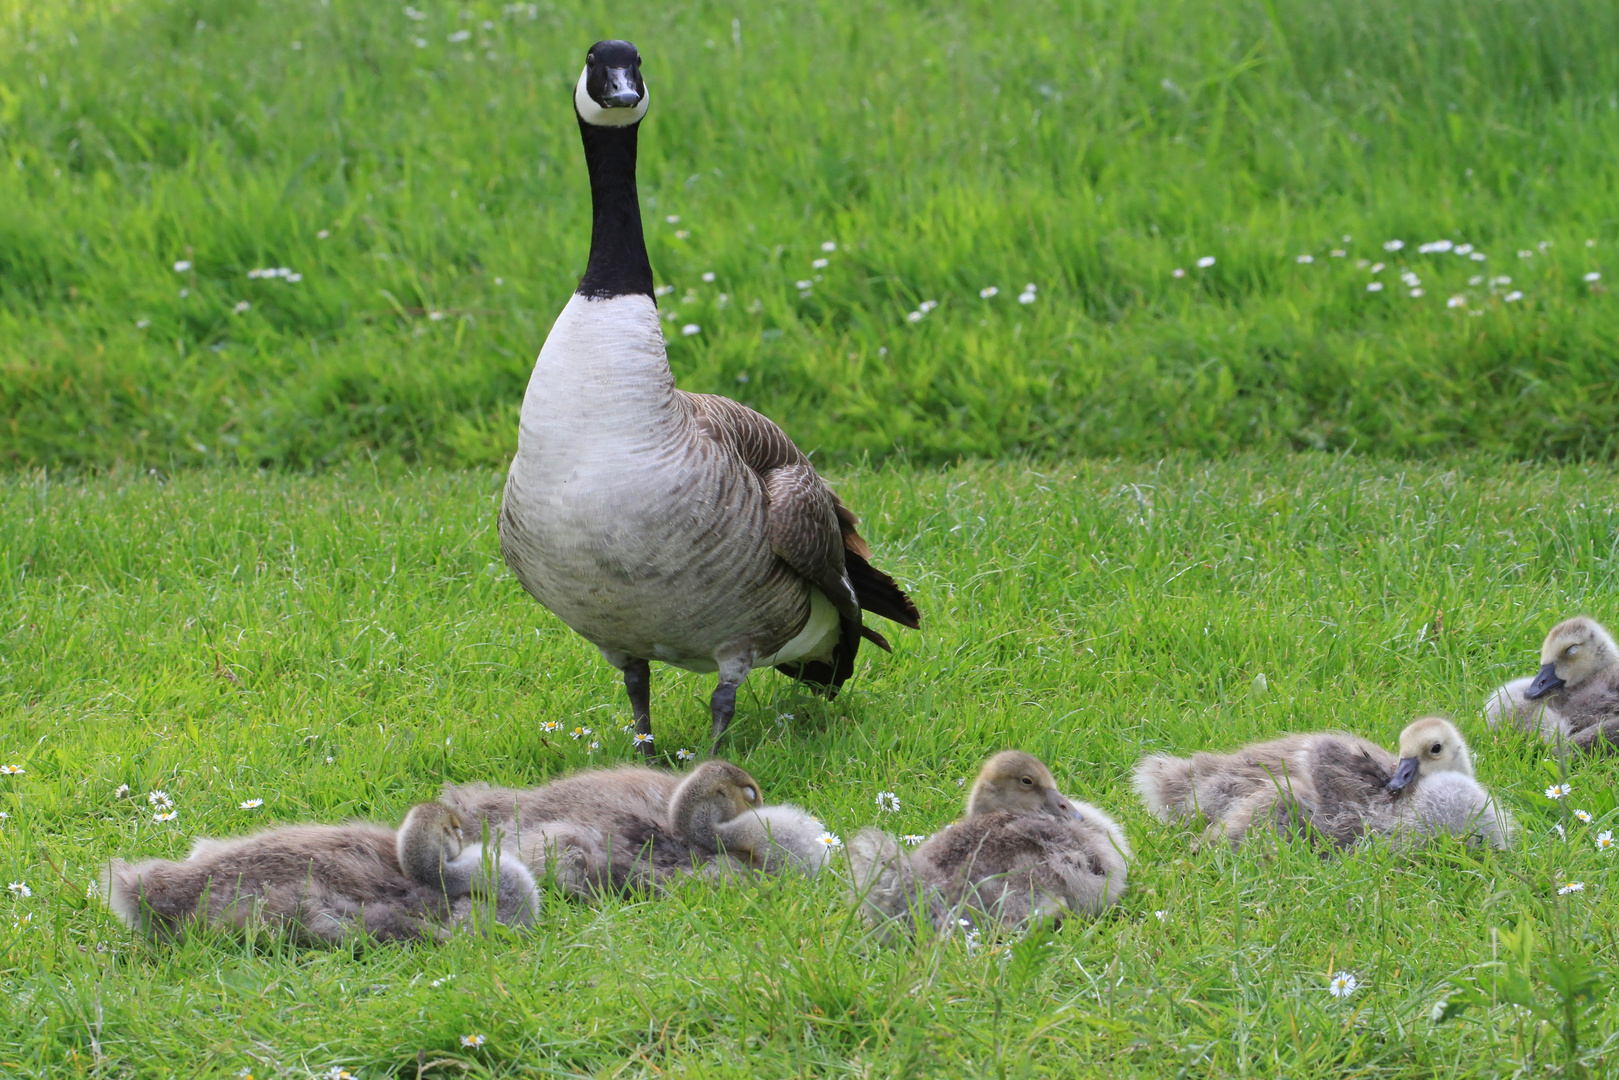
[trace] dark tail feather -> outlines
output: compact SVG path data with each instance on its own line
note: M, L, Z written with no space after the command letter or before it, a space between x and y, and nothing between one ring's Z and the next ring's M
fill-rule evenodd
M889 575L873 567L866 559L856 552L846 549L844 554L846 570L861 608L913 629L919 628L919 613L914 603Z
M840 619L840 638L830 661L816 661L776 665L778 670L791 677L809 684L813 690L830 700L834 698L842 684L853 674L855 659L861 637L868 634L856 619ZM887 642L879 642L886 648Z

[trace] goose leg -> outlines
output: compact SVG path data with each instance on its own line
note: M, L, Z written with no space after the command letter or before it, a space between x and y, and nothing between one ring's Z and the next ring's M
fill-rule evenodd
M711 698L711 713L713 725L713 747L711 753L717 756L719 741L730 725L734 716L737 688L745 681L752 666L754 653L750 651L741 656L735 656L718 662L719 681Z
M626 691L631 705L635 732L651 735L650 702L650 666L648 660L630 657L622 667ZM639 743L638 747L644 757L652 757L654 753L653 742L649 739Z
M712 755L718 756L719 742L731 723L734 716L738 683L721 678L711 698L711 712L713 727L713 742Z

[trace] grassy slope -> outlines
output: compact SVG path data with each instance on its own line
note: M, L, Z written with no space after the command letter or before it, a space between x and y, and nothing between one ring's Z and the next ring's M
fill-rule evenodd
M420 2L420 21L392 3L181 0L55 6L0 1L0 462L66 464L239 461L306 466L362 455L465 464L503 460L530 361L583 264L588 198L567 96L586 42L610 33L643 45L654 98L640 170L665 311L703 333L671 344L684 386L737 393L831 457L904 452L920 461L1033 449L1150 455L1169 447L1351 446L1407 455L1481 444L1519 455L1613 455L1619 422L1614 299L1582 278L1612 267L1619 137L1619 8L1606 0L1193 0L1076 2L646 5L605 18L589 7ZM1480 245L1489 262L1415 254L1416 243L1446 237ZM1388 239L1406 240L1372 295L1356 259L1378 259ZM283 265L304 275L298 284L247 279L248 269ZM1404 267L1425 279L1420 300L1392 279ZM826 239L841 245L819 277L810 264ZM1473 273L1512 276L1512 287L1467 286ZM918 325L904 319L925 298L942 305ZM1027 281L1041 286L1031 307L1013 299ZM1171 277L1206 254L1216 265Z
M34 897L0 901L0 1071L58 1076L105 1066L109 1075L306 1075L340 1063L365 1076L445 1058L480 1062L492 1074L737 1075L1080 1075L1493 1076L1559 1059L1554 1037L1504 1007L1437 1028L1424 1019L1441 986L1492 959L1492 929L1554 910L1600 963L1616 961L1610 859L1590 839L1615 822L1612 763L1579 767L1571 806L1599 814L1558 843L1542 747L1484 731L1475 711L1490 686L1531 668L1541 632L1577 608L1610 615L1618 561L1613 473L1467 462L1405 471L1319 456L1205 465L1073 465L1041 473L1014 465L850 473L838 486L866 518L875 549L920 600L926 632L897 634L895 656L871 655L846 695L829 707L768 672L747 683L729 750L777 797L801 801L846 835L877 818L897 832L927 832L956 813L965 779L986 752L1014 743L1046 756L1064 787L1119 813L1140 855L1125 902L1103 920L1070 925L1030 980L998 949L880 949L864 944L831 879L756 891L695 887L667 904L549 905L540 930L520 940L340 955L200 939L175 950L143 946L83 893L97 863L111 855L182 854L192 837L308 818L396 817L445 778L530 782L589 761L580 744L540 734L542 718L593 725L613 762L630 754L619 687L593 650L532 604L502 570L490 527L499 479L486 472L381 478L353 469L313 479L226 472L115 476L67 485L13 477L0 490L0 760L27 770L0 782L0 879L30 883ZM1188 834L1151 823L1128 791L1128 769L1143 751L1218 746L1294 728L1341 726L1386 742L1414 713L1456 713L1474 740L1481 777L1520 815L1526 842L1498 858L1449 849L1403 858L1376 851L1324 866L1306 854L1191 853ZM653 709L661 746L698 745L709 681L659 669ZM178 823L154 825L142 794L158 787L177 797ZM1328 970L1356 972L1364 988L1342 1003L1324 991ZM1591 1046L1613 1036L1606 1007L1585 1034ZM1585 895L1553 895L1565 873L1589 883ZM876 791L898 792L900 813L879 816ZM470 1031L490 1039L476 1054L457 1044Z

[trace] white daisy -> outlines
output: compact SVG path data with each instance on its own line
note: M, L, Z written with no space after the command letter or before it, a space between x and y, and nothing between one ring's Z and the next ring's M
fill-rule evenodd
M1301 254L1296 257L1296 263L1303 264L1309 264L1313 263L1314 259L1313 255L1307 254Z
M679 223L681 219L679 215L670 214L665 217L666 223L673 225Z
M148 793L147 798L149 805L161 809L166 809L173 806L173 801L169 794L162 790L154 790Z
M475 1048L483 1046L486 1042L486 1038L483 1034L460 1035L460 1042L463 1048Z
M238 302L233 306L232 311L237 314L243 314L250 310L251 304L247 301L243 300Z
M1026 291L1019 294L1017 298L1019 303L1026 305L1034 303L1037 298L1036 293Z
M177 810L171 810L164 812L158 812L153 815L153 820L157 822L166 822L174 820L177 816Z
M1382 291L1384 287L1382 282L1374 281L1367 285L1367 291L1374 292Z
M1413 271L1405 271L1400 275L1401 281L1409 287L1417 287L1421 285L1421 279Z
M150 327L150 319L144 317L137 320L136 325L138 329L145 329Z
M677 760L684 761L692 760L696 757L695 753L685 748L681 748L676 751Z
M1378 262L1371 265L1369 269L1370 273L1375 274L1380 272L1386 268L1386 263Z
M1347 998L1358 988L1358 981L1355 975L1347 972L1340 972L1329 981L1328 992L1333 996L1339 998Z
M1528 259L1533 257L1535 251L1527 249L1521 249L1517 252L1517 256L1521 259Z
M330 231L326 229L322 229L317 232L317 239L323 240L329 238L330 234Z
M1344 249L1334 249L1329 253L1332 258L1342 258L1346 257L1347 253Z
M1516 302L1522 299L1524 295L1521 291L1515 290L1506 294L1502 299L1507 302Z
M540 728L541 732L554 732L562 729L562 723L554 721L546 721L541 723Z
M908 313L906 317L909 322L916 323L921 321L925 314L919 310L915 310Z
M248 809L256 809L263 806L264 802L263 798L254 798L243 801L239 803L239 809L247 810Z
M600 742L592 740L587 747L587 752L594 752L600 749Z
M1572 893L1583 892L1585 888L1584 882L1578 881L1567 881L1560 886L1557 891L1559 895L1567 895Z
M1478 262L1482 262L1487 260L1487 255L1482 252L1474 251L1468 256L1471 261Z
M23 880L9 883L9 889L12 894L26 899L32 896L31 888Z
M916 846L926 841L927 836L919 834L905 834L900 837L901 842L909 846Z
M1216 258L1212 256L1204 256L1197 259L1195 265L1201 269L1206 269L1216 264Z
M1589 272L1584 275L1584 280L1589 283L1594 283L1600 280L1601 276L1600 272Z
M1456 246L1454 249L1455 254L1459 256L1464 256L1474 252L1472 244L1462 244Z
M813 281L805 279L795 281L795 287L802 291L806 291L812 288L813 284Z
M677 230L674 234L677 239L684 240L689 238L690 234L689 230Z
M652 745L654 741L654 737L652 733L636 733L634 737L634 745L638 747Z
M1167 910L1155 910L1153 914L1160 921L1166 920L1168 914Z
M22 766L9 764L5 765L0 765L0 775L7 775L12 776L23 775L26 771Z
M983 288L978 292L982 299L987 299L992 298L998 294L998 286L991 285Z
M826 258L818 258L812 261L812 267L816 269L825 269L829 264L829 260Z
M1419 298L1426 294L1422 288L1418 287L1419 288L1413 288L1409 290L1409 295L1414 298Z
M178 260L173 265L174 272L183 273L189 272L192 268L192 263L188 260Z
M594 733L591 728L581 726L573 729L569 732L570 737L576 740Z
M1399 251L1405 246L1403 240L1395 239L1386 242L1382 245L1384 250L1390 252Z
M1186 272L1185 268L1177 267L1172 270L1172 277L1179 279L1179 278L1184 278Z
M930 313L933 310L938 307L938 301L930 299L922 301L917 308L924 314Z
M1571 786L1566 783L1562 783L1549 786L1544 793L1547 798L1556 800L1564 798L1571 794Z
M878 808L886 812L897 812L900 808L900 800L896 793L889 791L880 791L877 795L875 800Z
M1594 843L1599 851L1611 851L1614 846L1614 840L1612 831L1604 831L1596 837Z
M1466 298L1462 295L1454 295L1447 300L1447 307L1451 309L1465 307L1466 303Z
M843 846L843 842L840 837L828 831L820 834L816 839L828 847L835 849Z
M837 249L837 244L833 241L826 241L821 244L821 250L824 252L831 253Z
M1574 811L1574 817L1583 823L1590 823L1593 819L1592 815L1587 811L1582 809Z
M701 279L706 283L713 283L716 279L716 273L712 271L708 271L701 274Z
M125 798L130 792L129 784L125 783L116 788L113 794L115 798Z

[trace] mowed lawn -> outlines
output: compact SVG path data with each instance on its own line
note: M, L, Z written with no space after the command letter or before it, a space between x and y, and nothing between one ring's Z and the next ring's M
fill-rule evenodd
M490 471L382 475L354 468L312 478L244 472L122 473L77 482L12 475L0 490L0 763L25 770L0 779L0 877L19 884L0 898L0 1071L8 1075L202 1076L419 1075L782 1076L1503 1076L1570 1065L1564 1031L1508 1004L1430 1022L1445 989L1489 979L1527 923L1539 942L1524 968L1536 1001L1554 1005L1553 964L1616 963L1610 858L1593 841L1615 823L1612 764L1576 762L1564 804L1542 794L1558 775L1546 749L1516 734L1491 735L1477 715L1490 686L1533 669L1544 628L1572 611L1613 615L1617 479L1609 469L1522 466L1475 458L1415 467L1315 455L1149 464L971 465L937 471L897 467L836 475L880 557L920 602L923 632L893 632L894 656L866 653L844 696L828 705L768 671L747 682L726 752L758 776L769 798L801 802L845 838L866 824L925 834L957 814L968 778L989 751L1019 745L1046 758L1064 789L1115 812L1137 848L1128 894L1105 918L1070 923L1041 949L1009 941L882 948L866 938L834 875L751 888L695 885L666 900L578 906L551 895L533 932L431 946L322 951L199 935L176 947L142 944L86 891L109 856L182 856L195 836L240 833L283 821L395 820L448 779L524 784L631 756L622 689L593 649L528 600L502 566L492 528L501 477ZM1504 855L1445 845L1399 856L1379 848L1327 863L1304 850L1195 850L1192 833L1152 822L1130 792L1129 769L1142 752L1223 747L1293 729L1339 727L1387 743L1416 714L1453 714L1473 741L1480 776L1520 819L1522 840ZM657 669L653 712L660 748L703 747L709 680ZM1615 1028L1605 985L1573 1010L1583 1064L1601 1075ZM601 749L539 730L546 719L590 728ZM1347 999L1328 994L1329 976L1349 971L1359 986ZM170 794L177 818L155 823L149 792ZM879 790L898 794L899 812L878 811Z

